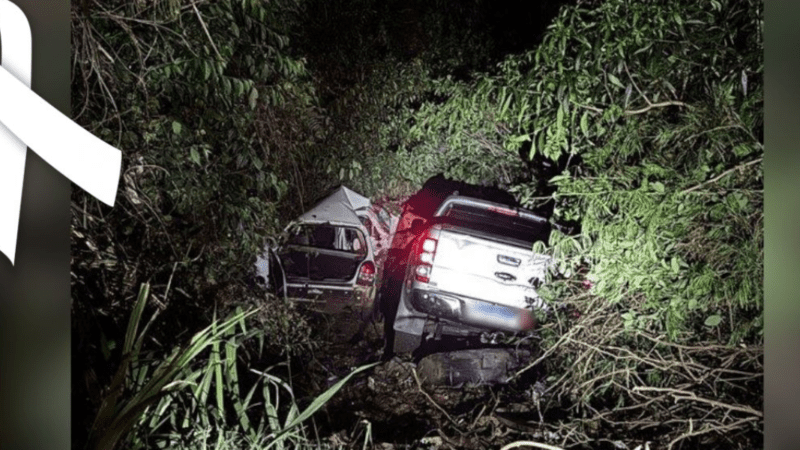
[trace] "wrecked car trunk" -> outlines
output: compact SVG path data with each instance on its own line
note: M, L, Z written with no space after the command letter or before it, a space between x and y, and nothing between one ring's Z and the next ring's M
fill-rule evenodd
M286 227L280 241L267 247L264 253L257 258L256 265L257 280L269 289L285 297L318 300L332 300L344 303L354 300L362 306L371 306L375 296L377 275L381 258L386 252L395 220L383 209L372 205L371 200L343 186L321 201Z

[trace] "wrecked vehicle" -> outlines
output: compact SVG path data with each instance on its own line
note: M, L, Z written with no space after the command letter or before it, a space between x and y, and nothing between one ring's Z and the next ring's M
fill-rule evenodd
M548 220L528 210L514 206L514 198L505 192L491 192L487 195L487 189L434 177L405 205L389 254L381 294L381 308L387 320L385 324L387 343L386 353L413 353L432 378L451 382L472 380L503 382L510 370L528 356L515 352L504 352L493 345L503 333L509 335L530 330L534 325L533 309L548 309L535 290L544 282L551 259L545 255L534 254L532 250L535 241L548 242L551 228Z
M375 297L378 262L388 250L391 234L396 223L386 211L371 204L369 199L343 186L287 226L280 241L266 248L264 254L258 256L256 263L256 278L258 283L281 296L317 300L355 300L370 306Z
M419 230L406 264L406 271L394 324L394 352L411 352L421 345L423 337L437 340L443 335L467 337L493 331L519 332L531 329L534 323L532 308L544 308L544 304L534 289L544 281L549 257L535 254L531 251L534 242L545 239L550 230L547 220L525 210L474 198L454 195L444 201L425 228Z

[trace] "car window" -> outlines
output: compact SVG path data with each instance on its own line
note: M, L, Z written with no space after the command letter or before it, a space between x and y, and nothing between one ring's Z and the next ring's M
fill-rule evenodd
M366 243L362 234L358 229L347 227L336 227L336 239L334 243L334 249L344 251L355 253L366 253Z
M310 239L311 228L307 226L298 226L300 227L295 227L291 230L287 240L287 244L292 245L307 246L311 245L311 237Z
M530 220L523 217L513 216L499 212L495 212L491 209L479 208L474 206L455 203L442 213L445 221L492 234L522 241L532 244L537 241L546 241L549 233L549 224L538 221Z
M365 239L360 230L350 227L337 226L328 224L320 224L318 225L304 225L297 227L294 233L290 235L287 241L289 245L308 246L321 249L336 250L357 253L366 253L366 244Z

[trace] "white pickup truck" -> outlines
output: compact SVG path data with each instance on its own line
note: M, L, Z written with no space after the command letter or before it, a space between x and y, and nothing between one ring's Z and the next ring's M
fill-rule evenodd
M535 290L544 280L550 258L532 252L534 241L547 242L551 226L547 220L527 210L466 196L452 195L444 200L424 227L414 230L414 241L408 254L394 322L394 353L414 352L423 342L438 341L444 336L468 338L499 331L513 333L529 330L534 326L533 308L547 308Z

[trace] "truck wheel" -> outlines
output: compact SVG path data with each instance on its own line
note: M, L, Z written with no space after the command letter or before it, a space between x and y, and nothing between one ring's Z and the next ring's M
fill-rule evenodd
M394 353L410 353L417 349L421 342L421 336L399 331L395 331L393 349Z

